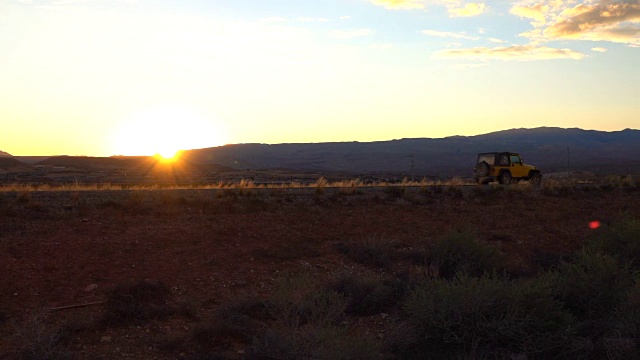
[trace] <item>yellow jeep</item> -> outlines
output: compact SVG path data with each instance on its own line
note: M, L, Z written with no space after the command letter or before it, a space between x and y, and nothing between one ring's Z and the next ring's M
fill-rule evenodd
M522 180L528 180L532 183L536 184L540 182L542 177L541 173L535 166L524 164L519 154L511 152L492 152L488 153L482 153L478 154L476 165L474 169L474 177L478 184L485 184L497 180L501 184L510 184Z

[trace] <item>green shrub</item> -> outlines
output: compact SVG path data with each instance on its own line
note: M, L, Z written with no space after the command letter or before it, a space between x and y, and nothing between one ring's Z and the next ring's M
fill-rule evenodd
M620 305L616 310L614 322L615 326L603 336L603 342L604 352L609 355L609 358L624 359L635 359L640 358L640 350L637 345L640 344L640 278L637 278L633 285L626 293Z
M344 295L330 289L323 289L314 279L314 274L308 272L294 273L284 272L275 279L274 289L265 303L269 314L267 324L252 339L252 343L248 351L249 358L264 359L374 359L379 357L379 352L374 343L366 338L351 333L343 321L348 302Z
M640 269L640 239L640 220L636 219L625 219L608 226L596 230L592 237L588 240L587 245L597 251L612 255L626 261L635 269Z
M440 276L450 279L458 272L464 272L473 276L480 276L486 272L491 272L495 270L502 270L504 266L496 248L479 243L470 231L454 231L430 245L427 251L427 262L434 265L438 268Z
M619 261L614 257L589 248L585 248L579 251L573 261L561 264L554 273L558 297L564 302L565 306L581 319L589 320L602 319L610 315L621 301L625 293L633 284L634 276L627 265Z
M336 292L321 288L321 284L315 281L313 273L308 272L292 273L283 272L275 279L274 288L267 300L267 305L271 317L291 326L298 326L309 323L335 324L342 319L347 305L347 299L342 295Z
M553 283L547 278L538 278L531 280L511 280L487 273L479 278L459 273L450 281L440 278L429 279L411 291L403 305L404 323L398 329L400 335L392 336L390 349L402 358L475 358L479 357L494 358L505 358L519 356L546 357L562 351L572 317L553 296Z
M342 295L348 300L347 306L345 312L350 315L364 316L378 314L388 309L395 304L401 298L405 291L402 285L399 281L385 281L380 278L361 278L348 274L340 277L328 285L328 289Z
M386 238L373 235L365 236L359 241L351 241L347 243L337 245L337 249L351 259L361 264L370 266L381 267L386 267L391 263L392 255L394 251L395 242Z

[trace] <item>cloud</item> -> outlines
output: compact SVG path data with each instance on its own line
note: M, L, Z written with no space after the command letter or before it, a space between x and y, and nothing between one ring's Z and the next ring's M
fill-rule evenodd
M329 33L329 37L333 38L342 39L350 39L360 37L368 36L374 34L373 30L369 29L353 29L349 30L333 30Z
M382 6L386 8L395 10L400 9L424 9L425 7L424 3L420 0L371 0L374 5Z
M531 24L537 27L542 26L546 23L546 14L550 11L550 6L541 3L537 3L532 5L521 5L517 4L511 8L510 13L511 13L520 17L534 20Z
M450 38L461 39L476 40L480 39L478 37L470 36L464 33L447 32L432 30L425 30L421 32L421 33L425 35L437 37Z
M278 23L287 22L287 19L286 19L282 17L272 16L273 17L269 17L261 19L260 20L261 22L272 23Z
M522 61L539 60L562 59L572 59L576 60L584 58L585 54L568 49L559 49L545 46L529 45L512 45L514 46L489 48L485 47L479 47L464 49L456 49L442 50L434 53L434 58L449 59L462 59L485 60L501 60L508 61L513 60Z
M615 42L628 42L632 43L640 41L640 0L630 1L603 1L599 4L589 5L580 4L572 8L567 9L560 14L557 21L545 29L544 35L550 38L604 40L608 39Z
M371 48L374 49L389 49L394 47L394 45L390 43L380 43L382 44L377 44L371 45Z
M321 17L299 17L295 20L302 22L328 22L329 20L329 19Z
M562 39L617 42L631 45L640 46L640 0L583 0L578 4L574 1L550 0L532 3L530 0L526 0L513 6L509 12L522 18L531 19L534 30L525 32L519 35L538 42Z
M595 52L599 52L602 53L607 52L607 49L602 47L595 47L591 49L591 50Z
M487 63L474 63L472 64L458 64L454 65L454 68L462 70L472 69L486 66L489 64Z
M448 11L450 17L470 17L479 15L483 13L486 7L484 3L468 3L460 8L449 8Z

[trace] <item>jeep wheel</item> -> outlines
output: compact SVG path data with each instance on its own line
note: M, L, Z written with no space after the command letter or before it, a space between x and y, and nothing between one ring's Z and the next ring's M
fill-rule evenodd
M489 166L485 161L481 161L483 162L478 163L475 168L475 175L479 177L484 177L488 175L489 171Z
M512 177L509 171L505 171L500 174L499 179L500 184L503 184L508 185L512 183Z

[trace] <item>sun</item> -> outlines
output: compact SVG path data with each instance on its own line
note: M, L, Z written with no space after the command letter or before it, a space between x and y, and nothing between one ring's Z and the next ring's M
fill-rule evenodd
M112 144L113 154L135 156L140 155L155 156L166 161L173 161L181 150L185 150L219 146L223 144L224 132L222 125L216 119L212 119L193 109L179 106L157 106L134 113L125 118L120 125L114 132Z

